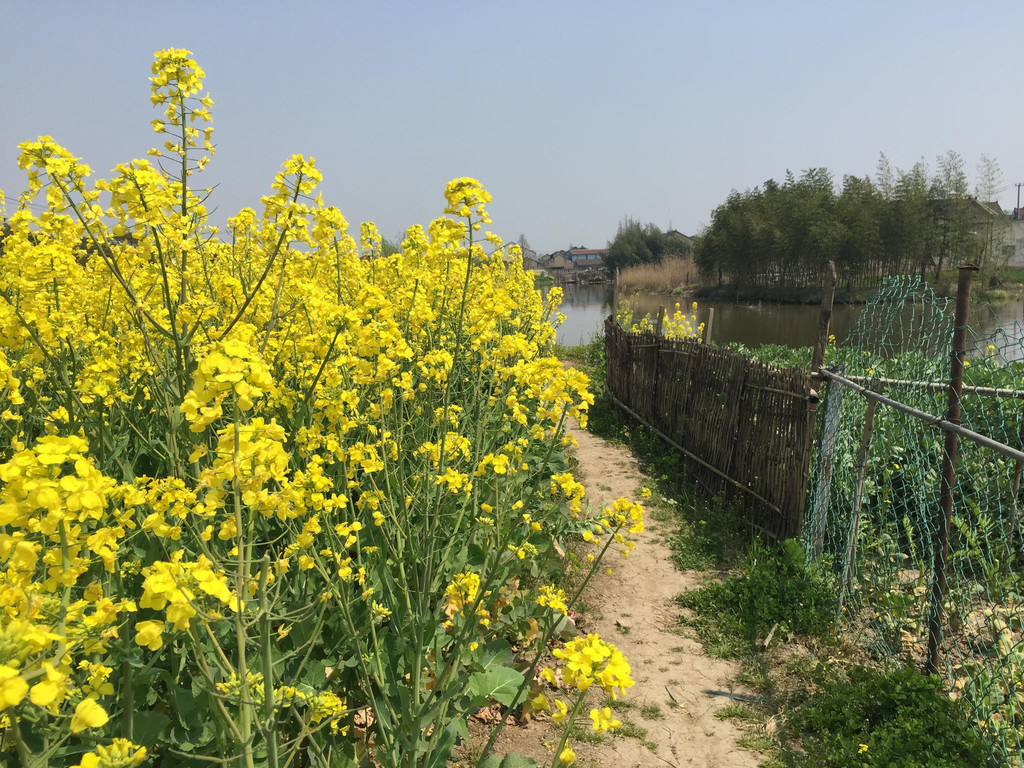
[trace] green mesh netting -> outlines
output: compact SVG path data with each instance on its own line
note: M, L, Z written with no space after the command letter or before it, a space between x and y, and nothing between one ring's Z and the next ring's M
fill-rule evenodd
M887 664L923 666L927 647L936 534L940 519L941 468L945 433L935 426L880 403L875 407L868 443L869 400L852 389L830 381L819 416L819 447L834 435L834 450L816 451L806 528L808 551L828 561L836 577L842 618L875 658ZM1021 524L1021 463L961 437L957 465L939 662L952 695L965 700L1002 764L1024 767L1024 642L1022 638L1024 543ZM946 414L955 301L937 297L916 278L901 277L887 280L863 311L844 344L832 350L826 366L892 399L941 418ZM961 425L1013 448L1024 448L1024 349L1018 327L981 337L968 332Z

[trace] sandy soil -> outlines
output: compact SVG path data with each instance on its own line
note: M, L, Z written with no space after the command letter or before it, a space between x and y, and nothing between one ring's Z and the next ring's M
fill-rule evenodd
M737 664L707 657L699 643L680 634L673 597L698 583L697 575L676 570L664 539L672 533L672 525L647 518L645 532L638 539L637 548L627 560L611 553L603 570L584 594L584 603L594 607L580 618L580 631L597 633L620 648L631 664L635 684L626 697L637 705L616 715L648 730L644 738L616 735L597 745L573 740L579 766L627 768L654 766L698 766L702 768L755 768L759 756L735 744L741 732L730 722L715 718L715 711L735 701L725 694L749 694L733 683L739 670ZM571 431L579 442L577 478L586 486L591 506L605 504L621 496L634 498L646 480L629 451L574 427ZM550 763L559 732L544 716L525 725L505 728L498 743L497 754L517 752L534 758L543 765ZM582 726L589 728L589 720L584 713Z

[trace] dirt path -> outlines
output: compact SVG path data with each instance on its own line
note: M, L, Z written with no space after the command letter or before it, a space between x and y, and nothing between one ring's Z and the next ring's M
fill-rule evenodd
M593 608L581 619L581 631L594 632L618 646L630 662L635 684L626 697L632 706L615 714L622 721L647 730L646 736L630 726L621 730L634 736L617 735L598 744L572 740L579 767L628 768L655 766L698 766L702 768L756 768L757 755L735 744L740 732L731 722L717 719L714 712L734 701L721 693L748 693L735 686L738 665L706 656L699 643L680 634L673 597L698 583L697 574L679 571L673 566L665 539L673 533L672 524L659 522L648 516L645 531L628 560L612 554L603 564L613 572L601 571L582 598ZM570 430L579 442L577 478L585 485L592 506L606 504L623 495L632 499L647 480L629 451L574 427ZM505 729L498 747L499 753L518 752L532 757L543 765L550 763L558 733L551 722L543 718L521 727ZM580 725L589 729L589 718L584 716Z

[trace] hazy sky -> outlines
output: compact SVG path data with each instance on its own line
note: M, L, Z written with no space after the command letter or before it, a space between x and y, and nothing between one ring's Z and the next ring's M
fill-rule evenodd
M624 215L693 234L733 189L742 190L810 167L826 166L835 176L874 174L880 151L905 170L923 157L934 171L936 156L953 148L964 156L973 186L977 160L983 152L999 160L1007 187L999 199L1012 208L1024 170L1021 148L1024 137L1024 9L1020 2L642 2L305 2L124 2L0 2L0 185L11 203L25 183L16 163L17 143L49 133L104 177L115 164L141 156L158 141L148 122L159 116L148 101L151 53L166 47L188 48L206 71L218 152L199 182L219 185L212 200L219 223L245 205L257 206L282 162L296 152L315 156L324 176L324 200L341 208L358 236L358 222L373 219L388 239L442 214L444 183L456 176L475 176L493 193L493 230L510 241L522 234L542 253L574 245L604 247Z

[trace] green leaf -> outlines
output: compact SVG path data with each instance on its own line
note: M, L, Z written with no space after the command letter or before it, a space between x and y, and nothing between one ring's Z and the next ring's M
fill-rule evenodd
M480 768L538 768L538 764L532 759L517 753L511 753L502 758L493 754L488 756L480 766Z
M132 716L133 740L139 744L151 748L156 745L171 722L170 718L162 713L155 711L135 711Z
M502 666L506 666L510 664L513 657L511 648L507 641L501 639L497 639L485 646L481 652L480 661L483 668L482 672L487 672L493 668Z
M518 690L524 679L522 674L515 670L504 666L497 666L485 672L474 673L470 677L468 685L469 692L474 696L496 701L507 706L512 704Z

